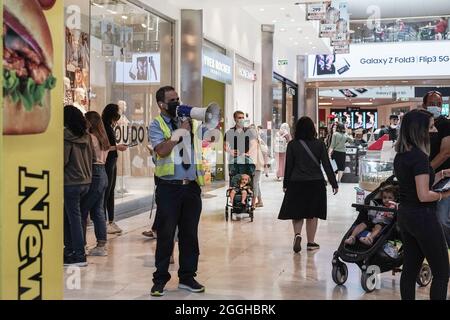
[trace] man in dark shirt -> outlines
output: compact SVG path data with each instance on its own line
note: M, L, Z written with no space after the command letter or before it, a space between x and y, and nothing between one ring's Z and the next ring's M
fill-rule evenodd
M450 120L441 115L442 109L442 94L437 91L430 91L423 97L423 108L432 113L435 119L435 126L437 130L437 133L430 133L430 162L437 175L442 174L444 169L450 169ZM448 246L450 247L450 199L449 198L438 201L437 208L437 214L440 221L443 226Z

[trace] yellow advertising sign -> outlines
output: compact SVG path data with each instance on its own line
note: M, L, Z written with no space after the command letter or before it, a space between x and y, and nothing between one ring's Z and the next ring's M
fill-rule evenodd
M2 119L1 171L0 252L0 299L61 299L63 295L63 125L63 100L64 16L63 1L47 0L3 0L3 42L2 47L3 59L2 82L3 86Z

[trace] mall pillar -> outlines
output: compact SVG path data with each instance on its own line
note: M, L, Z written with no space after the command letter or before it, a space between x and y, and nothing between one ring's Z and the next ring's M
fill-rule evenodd
M274 34L274 25L262 25L261 29L262 33L262 55L261 92L261 123L263 127L267 129L267 123L272 122L273 106L273 64Z
M181 49L180 62L181 66L180 97L184 103L194 106L202 106L203 99L202 94L202 59L203 37L203 10L181 10Z
M316 88L309 88L306 86L307 70L307 56L301 55L297 55L297 72L298 94L298 117L307 116L311 118L314 122L318 129L318 96Z

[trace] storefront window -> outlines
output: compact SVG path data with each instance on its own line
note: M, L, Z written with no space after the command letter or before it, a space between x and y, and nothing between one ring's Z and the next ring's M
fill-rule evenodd
M142 196L152 192L154 166L149 148L147 129L150 122L159 114L155 99L156 91L163 85L172 85L172 58L173 54L172 41L172 23L126 1L103 1L101 6L92 1L91 12L91 109L100 112L109 103L117 103L122 116L115 130L118 143L136 145L123 152L119 153L116 192L116 196L125 198Z

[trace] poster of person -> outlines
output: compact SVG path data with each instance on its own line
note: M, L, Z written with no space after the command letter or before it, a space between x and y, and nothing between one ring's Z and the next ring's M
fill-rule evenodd
M115 30L115 27L113 23L109 21L103 21L101 22L101 26L102 52L102 56L114 56L114 42L115 38L114 34Z
M332 38L336 33L344 31L348 32L348 25L349 21L348 16L348 5L346 1L338 0L332 0L331 3L326 3L326 10L325 17L321 20L320 25L320 37L325 37Z
M137 58L137 72L136 79L139 80L148 80L148 71L149 61L148 57L144 56L145 57L141 57Z
M325 15L328 7L331 2L331 0L327 1L324 1L316 3L312 3L306 4L306 20L321 20L325 18Z
M140 84L156 83L160 83L160 72L161 68L160 53L158 52L154 52L148 53L133 54L132 58L132 62L120 61L116 63L115 82L117 83Z

